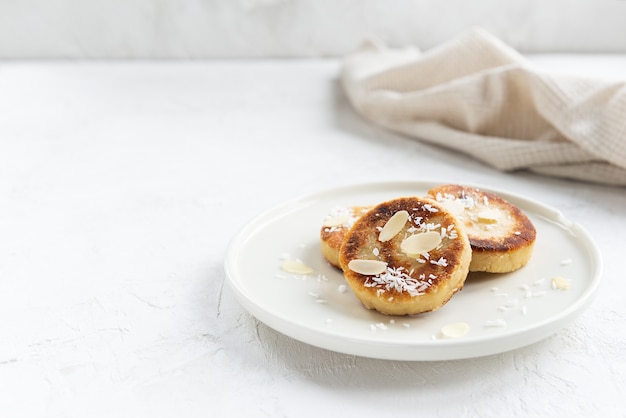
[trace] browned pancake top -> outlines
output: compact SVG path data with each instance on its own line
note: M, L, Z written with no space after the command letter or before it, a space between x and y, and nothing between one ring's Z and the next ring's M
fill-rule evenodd
M339 251L346 233L352 226L357 219L364 213L372 207L369 206L352 206L354 207L342 208L335 208L329 213L324 221L325 223L320 230L320 239L332 248ZM326 224L327 221L331 224Z
M499 209L506 217L506 225L502 231L495 230L492 234L480 233L479 226L476 221L466 217L461 217L473 250L477 252L491 252L508 253L533 244L536 238L536 230L530 219L517 207L496 194L471 187L460 185L451 184L435 187L427 192L431 197L439 201L443 199L456 199L467 206L488 204L489 207Z
M340 253L340 263L348 279L360 281L373 294L384 288L386 296L391 295L398 301L418 295L437 292L438 287L447 280L458 266L463 252L468 250L468 242L463 231L459 231L456 219L439 204L432 199L413 197L403 197L379 204L360 217L346 235ZM419 257L409 256L400 250L402 241L409 236L426 231L436 231L444 237L438 247ZM375 277L360 274L350 270L347 266L350 261L356 259L379 260L388 263L388 271ZM387 242L382 242L378 239L380 231L391 217L396 213L403 210L408 212L410 217L400 232Z

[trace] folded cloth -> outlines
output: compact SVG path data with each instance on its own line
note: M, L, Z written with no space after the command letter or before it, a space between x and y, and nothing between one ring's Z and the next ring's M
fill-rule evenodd
M552 74L534 69L524 57L484 30L474 30L469 33L423 53L414 48L392 49L370 41L345 58L342 64L342 84L354 108L367 119L390 130L466 153L498 169L507 171L524 169L543 174L614 185L626 185L626 82L621 82Z

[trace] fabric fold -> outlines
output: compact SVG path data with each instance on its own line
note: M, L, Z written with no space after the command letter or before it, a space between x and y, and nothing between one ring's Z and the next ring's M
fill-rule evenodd
M368 120L395 132L462 152L503 171L527 169L541 174L615 185L626 185L626 82L620 82L552 74L534 69L522 55L485 31L478 29L423 53L414 48L392 49L380 43L370 42L345 58L342 64L341 82L353 107Z

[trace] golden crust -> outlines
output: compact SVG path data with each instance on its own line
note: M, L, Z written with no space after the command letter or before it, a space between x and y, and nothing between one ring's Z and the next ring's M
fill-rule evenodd
M327 261L335 267L340 269L339 258L339 251L347 232L357 219L364 213L372 207L370 206L354 206L347 208L337 208L332 210L325 218L320 231L320 243L322 254Z
M442 306L458 291L462 288L468 272L471 255L471 251L468 238L455 217L450 214L442 205L430 199L417 197L403 197L381 203L365 213L358 219L346 234L339 252L339 263L343 270L347 282L357 297L365 307L390 315L411 315L436 310ZM407 237L431 230L437 232L442 237L439 245L424 254L418 255L407 255L401 249L401 244ZM395 213L406 210L410 217L397 234L388 241L382 242L378 239L380 230ZM351 270L348 266L351 260L380 260L387 263L387 271L377 275L363 275Z
M479 271L495 273L511 272L524 266L531 258L536 238L536 230L530 219L517 207L496 194L471 187L459 185L450 184L436 187L428 191L428 195L447 207L458 217L467 233L472 249L472 261L470 265L470 271Z

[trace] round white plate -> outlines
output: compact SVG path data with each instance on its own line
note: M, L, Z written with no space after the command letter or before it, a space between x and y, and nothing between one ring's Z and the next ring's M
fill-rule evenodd
M444 360L477 357L503 352L534 343L551 335L567 325L590 304L596 293L601 277L602 264L598 249L589 234L578 225L568 221L555 209L519 196L488 188L522 209L532 220L537 230L535 249L530 263L516 272L505 274L470 273L463 289L438 311L407 317L390 317L365 309L346 286L342 273L328 264L322 256L319 247L319 232L324 218L332 208L375 204L395 197L425 194L428 189L443 183L427 182L394 182L356 185L325 191L285 202L259 215L246 225L232 240L225 261L226 275L242 306L263 323L288 336L312 345L339 352L375 358L401 360ZM287 273L280 268L285 259L297 259L314 269L314 273L303 275ZM471 330L462 337L451 339L442 337L441 330L447 324L466 322ZM568 290L553 289L551 281L556 275L565 278L571 283Z

